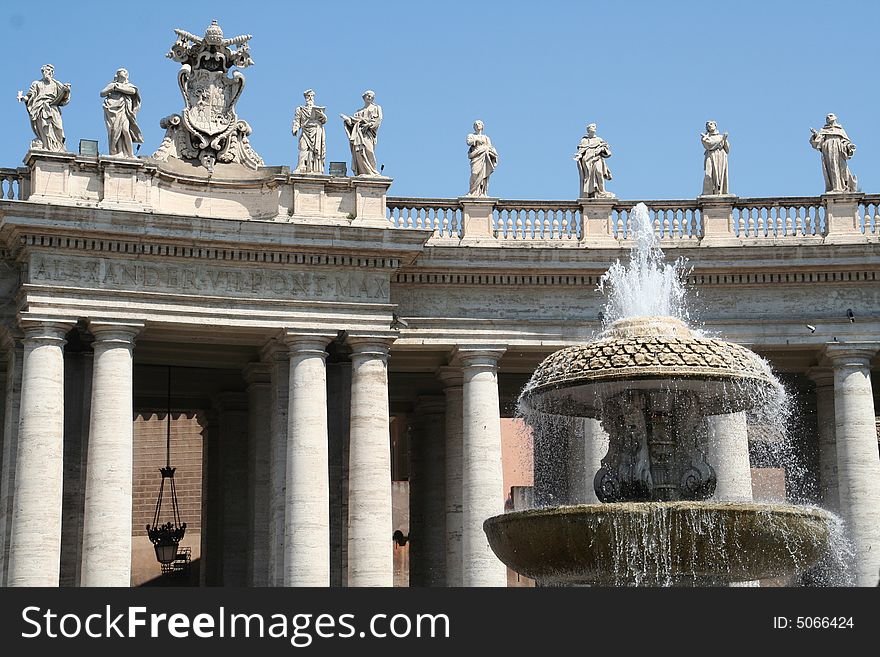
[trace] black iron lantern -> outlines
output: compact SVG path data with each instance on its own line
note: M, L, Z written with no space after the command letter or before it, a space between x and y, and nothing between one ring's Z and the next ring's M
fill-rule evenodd
M174 478L175 470L170 464L171 416L171 370L169 365L168 370L167 394L166 435L166 464L160 471L162 477L153 520L152 525L147 525L146 529L150 540L154 545L157 560L163 567L163 572L177 559L178 547L185 534L186 523L181 522ZM172 513L172 519L166 523L160 524L163 501L166 494L166 479L169 483L167 493L170 497Z

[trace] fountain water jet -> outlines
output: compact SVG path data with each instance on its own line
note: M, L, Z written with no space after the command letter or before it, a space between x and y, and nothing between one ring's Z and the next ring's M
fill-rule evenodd
M614 263L601 279L600 289L607 292L604 330L594 342L558 350L539 365L519 398L520 410L535 433L575 418L597 418L609 436L609 449L593 482L600 504L554 507L510 513L488 519L483 525L494 552L510 567L542 584L659 585L714 585L797 574L811 568L826 552L834 517L822 509L782 504L761 504L707 501L715 492L717 463L708 463L709 416L749 411L768 416L785 406L786 393L764 360L744 347L704 335L688 326L681 263L666 264L645 205L638 205L629 216L634 243L629 264Z

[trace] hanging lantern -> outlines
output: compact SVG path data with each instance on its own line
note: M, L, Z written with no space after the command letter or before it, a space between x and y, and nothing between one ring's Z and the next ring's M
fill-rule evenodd
M170 464L171 416L171 371L169 366L168 371L166 429L166 466L159 469L162 477L152 525L147 525L146 529L150 540L154 545L157 559L166 573L177 558L179 544L185 535L186 523L181 522L174 478L175 470ZM166 494L166 479L169 483L167 493L170 497L172 516L170 521L160 524L163 501Z

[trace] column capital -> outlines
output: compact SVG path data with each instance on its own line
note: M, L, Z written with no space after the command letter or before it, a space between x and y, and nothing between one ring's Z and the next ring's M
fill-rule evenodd
M114 320L90 320L88 323L88 329L95 339L93 343L93 347L103 344L111 344L132 346L136 338L145 327L143 322L120 321Z
M271 364L266 362L250 362L243 369L243 376L249 388L259 386L269 386L271 377Z
M834 373L832 367L822 366L816 366L808 369L806 372L807 377L814 382L816 388L833 387L834 383Z
M287 345L288 351L291 356L301 354L325 357L327 356L326 347L338 335L334 332L330 332L326 330L312 329L286 329L282 338L283 342Z
M346 338L346 343L352 350L351 358L369 358L386 359L388 358L391 346L397 337L396 333L381 333L349 334Z
M436 373L437 377L443 382L444 388L444 392L448 392L457 389L461 389L463 385L463 373L461 367L458 367L451 365L441 366Z
M872 358L880 351L880 342L847 342L841 343L834 342L825 344L824 354L830 361L833 368L838 369L848 367L868 367Z
M19 321L20 325L24 333L24 341L29 342L36 342L59 343L62 347L66 342L66 335L76 324L76 322L68 319L29 316L21 315Z
M453 360L460 362L463 369L480 368L489 368L497 370L499 361L506 351L506 345L458 345L455 350Z

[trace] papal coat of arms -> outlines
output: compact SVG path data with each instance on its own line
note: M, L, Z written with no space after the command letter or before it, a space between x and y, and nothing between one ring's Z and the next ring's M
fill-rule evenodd
M151 158L165 162L170 156L182 160L199 162L212 173L216 163L238 163L255 170L263 165L263 160L250 146L248 138L252 130L247 122L237 117L235 105L243 90L245 79L238 69L228 76L229 69L235 66L243 68L253 64L247 43L252 37L248 34L226 39L217 21L212 21L202 38L178 28L174 30L179 37L166 56L182 64L177 78L185 104L182 113L163 118L159 124L167 130L162 144Z

